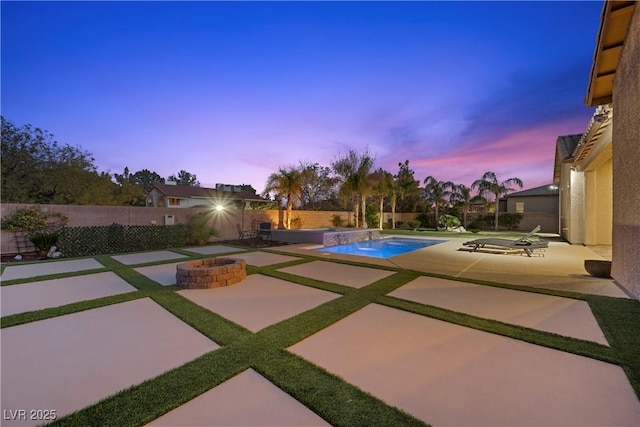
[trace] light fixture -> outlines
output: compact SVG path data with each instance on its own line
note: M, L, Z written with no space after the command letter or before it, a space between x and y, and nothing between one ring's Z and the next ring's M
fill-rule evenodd
M215 207L216 211L220 212L224 210L224 206L222 205L216 205Z

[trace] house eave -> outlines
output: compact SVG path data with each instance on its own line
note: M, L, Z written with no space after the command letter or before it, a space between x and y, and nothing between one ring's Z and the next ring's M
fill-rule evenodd
M599 29L586 96L584 102L587 106L592 107L597 105L608 104L612 102L613 83L620 55L622 51L636 3L635 1L605 1L602 10Z

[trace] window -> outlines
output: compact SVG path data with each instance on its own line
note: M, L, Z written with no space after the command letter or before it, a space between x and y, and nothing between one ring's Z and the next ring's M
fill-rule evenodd
M516 202L515 207L517 213L523 213L524 211L524 202Z
M172 206L179 206L180 204L180 199L176 198L169 198L169 205Z

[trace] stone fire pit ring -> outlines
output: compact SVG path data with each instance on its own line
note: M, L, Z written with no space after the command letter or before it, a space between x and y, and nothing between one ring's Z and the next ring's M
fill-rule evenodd
M239 283L246 278L246 261L234 258L211 258L191 261L183 263L177 265L176 277L177 285L182 288L189 289L204 289L222 287Z

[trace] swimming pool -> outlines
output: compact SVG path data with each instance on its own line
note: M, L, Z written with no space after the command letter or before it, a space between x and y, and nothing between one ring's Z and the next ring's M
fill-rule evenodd
M388 238L386 239L372 240L320 248L315 250L326 252L351 255L355 255L379 258L387 258L417 250L423 248L431 246L444 242L446 240L422 239L396 238Z

